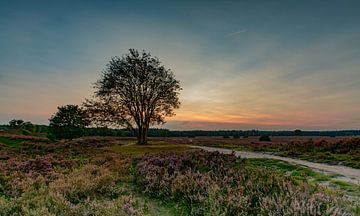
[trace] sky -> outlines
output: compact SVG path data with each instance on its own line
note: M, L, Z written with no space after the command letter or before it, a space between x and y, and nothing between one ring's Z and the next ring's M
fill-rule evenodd
M112 57L126 54L129 48L144 50L159 58L162 63L173 71L183 88L180 96L181 106L163 127L175 130L251 129L268 130L291 130L299 128L305 130L323 130L360 129L360 1L305 0L301 1L256 1L199 1L55 1L30 1L0 0L0 123L6 123L13 118L22 119L40 124L47 124L51 115L56 112L58 106L69 104L80 104L94 93L93 84Z

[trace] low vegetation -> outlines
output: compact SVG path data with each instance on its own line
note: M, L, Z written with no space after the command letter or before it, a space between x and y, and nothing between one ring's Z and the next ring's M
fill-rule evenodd
M237 158L233 155L224 155L190 149L187 145L175 144L153 139L148 145L136 145L136 139L130 138L96 137L82 138L74 140L54 142L22 136L15 147L11 143L15 138L2 138L0 150L0 215L302 215L356 215L359 206L354 200L344 198L340 192L329 192L327 188L314 184L308 184L305 178L300 178L304 173L311 174L306 168L298 169L284 165L282 169L293 169L293 176L271 168L281 166L271 161L258 161ZM333 184L343 188L348 186L334 180Z
M354 168L360 168L360 137L350 138L334 139L331 141L321 138L321 137L316 140L310 138L292 141L270 141L263 138L259 141L251 141L247 138L240 139L239 141L233 139L226 142L218 141L211 141L211 139L207 141L202 141L192 140L193 144L214 147L226 148L235 150L254 151L273 153L281 156L297 158L316 162L348 166Z
M209 153L202 151L194 151L177 154L144 155L138 162L135 169L135 181L141 191L152 197L175 201L184 205L184 215L300 215L340 215L346 213L344 200L338 199L323 192L321 188L314 188L303 182L296 182L291 178L278 175L274 172L257 167L247 167L244 160L238 159L233 155L222 155L218 153Z

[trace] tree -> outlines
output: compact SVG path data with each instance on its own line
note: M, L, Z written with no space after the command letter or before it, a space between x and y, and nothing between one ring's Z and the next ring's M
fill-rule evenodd
M296 136L300 136L302 133L303 132L299 129L295 129L297 130L294 130L294 135Z
M14 119L9 122L9 128L15 130L19 133L21 133L25 135L29 135L35 132L36 132L36 126L30 122L28 121L26 122L22 120L18 119Z
M79 106L75 105L67 105L58 107L58 111L49 119L50 122L49 127L51 135L55 136L56 139L70 139L79 137L83 136L84 128L90 124L87 118L86 112L82 110Z
M178 98L181 88L178 80L176 80L171 70L165 68L157 58L144 51L140 52L131 48L128 54L121 57L113 57L102 73L100 79L95 83L94 87L96 91L93 99L84 101L84 106L86 109L89 117L94 124L111 126L116 127L125 127L133 131L137 136L138 140L138 144L147 144L149 125L156 125L165 123L165 117L169 117L174 115L174 109L179 108L180 103Z
M25 121L21 120L14 119L10 121L9 122L9 127L13 129L20 128L24 122Z

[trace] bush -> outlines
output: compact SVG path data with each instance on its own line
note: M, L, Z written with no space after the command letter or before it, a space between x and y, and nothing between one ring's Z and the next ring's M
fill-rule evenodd
M51 141L55 141L56 139L56 135L55 137L54 133L48 132L47 134L47 138Z
M271 138L267 135L263 135L259 137L259 141L271 141Z
M21 131L23 135L31 135L31 132L29 130L23 129Z
M52 134L57 139L71 139L78 138L84 135L84 130L83 128L69 127L50 127L49 130L50 134Z

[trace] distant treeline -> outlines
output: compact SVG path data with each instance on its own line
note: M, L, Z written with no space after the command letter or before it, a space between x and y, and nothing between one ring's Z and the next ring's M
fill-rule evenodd
M352 130L330 131L303 131L299 130L291 131L271 131L249 130L220 130L212 131L202 130L180 131L173 131L166 129L149 129L149 136L156 137L185 137L208 136L214 136L233 137L237 137L260 136L296 136L294 135L301 136L360 136L360 130Z
M360 130L349 130L327 131L304 131L300 130L288 131L271 131L249 130L201 130L179 131L174 131L167 129L159 129L153 128L149 130L149 137L186 137L209 136L213 136L232 137L239 138L237 137L260 136L324 136L328 136L332 137L337 136L360 136ZM84 136L108 136L131 137L136 135L133 132L127 129L114 129L102 127L100 128L84 128ZM33 129L29 126L27 126L26 131L32 131L40 133L48 133L48 126L44 125L33 125ZM5 125L0 125L0 130L8 131L9 130L13 130L15 126Z

